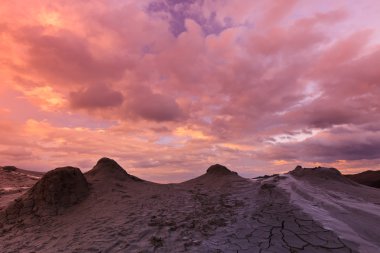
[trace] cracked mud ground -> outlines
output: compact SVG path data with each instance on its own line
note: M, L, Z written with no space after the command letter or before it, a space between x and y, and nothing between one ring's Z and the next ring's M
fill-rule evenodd
M245 195L245 202L248 206L239 209L237 215L238 215L237 222L225 228L225 232L223 237L217 236L210 238L208 246L214 249L207 252L293 252L356 252L356 245L341 239L333 232L324 228L299 208L290 203L288 194L281 189L277 188L274 184L264 184L260 186L252 182L250 189L245 185L241 185L241 193L235 192L235 200Z
M169 252L240 252L274 252L279 253L292 252L358 252L355 244L342 240L333 232L323 228L320 224L291 203L288 194L274 183L256 182L236 176L228 176L221 178L208 177L180 184L166 185L132 182L120 183L107 182L105 189L93 181L93 193L82 203L59 216L49 217L41 217L41 221L27 224L18 223L12 228L6 226L0 236L1 252Z

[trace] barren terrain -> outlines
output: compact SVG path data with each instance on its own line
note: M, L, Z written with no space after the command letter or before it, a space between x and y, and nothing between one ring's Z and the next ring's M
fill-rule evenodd
M200 177L178 184L157 184L140 179L128 174L115 161L103 157L93 169L83 175L77 168L68 167L57 169L48 173L29 191L22 190L16 194L1 194L0 199L1 205L6 206L0 213L0 252L7 252L369 252L377 252L380 248L380 190L357 184L345 178L337 170L324 168L306 169L298 167L290 173L253 180L244 178L220 165L213 165ZM14 182L8 178L21 175L6 174L11 172L2 172L2 182ZM35 178L25 177L25 188L36 182Z

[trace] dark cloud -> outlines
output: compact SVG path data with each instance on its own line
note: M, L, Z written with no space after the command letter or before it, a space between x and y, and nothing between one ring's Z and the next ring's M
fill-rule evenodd
M364 132L363 129L348 127L337 127L320 133L303 141L299 142L275 143L271 145L262 153L258 156L264 156L268 159L281 160L293 160L313 162L335 162L341 160L346 160L350 161L357 160L371 160L380 158L380 131L370 131Z
M150 90L150 88L143 86L135 86L130 88L128 92L129 97L128 98L127 107L128 112L136 116L140 117L144 119L156 121L171 121L176 120L184 116L179 106L176 101L172 98L164 94L155 93Z
M92 109L120 106L123 102L123 96L121 92L113 90L107 85L103 84L93 84L80 91L70 93L70 101L73 108Z

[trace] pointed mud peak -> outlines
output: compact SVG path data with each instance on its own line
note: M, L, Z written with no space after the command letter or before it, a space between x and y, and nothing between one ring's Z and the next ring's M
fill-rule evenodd
M103 157L96 164L93 168L93 169L88 172L88 175L98 177L100 178L98 179L115 178L122 180L128 177L128 173L114 160L109 158Z
M127 176L128 174L115 160L108 158L104 157L100 159L94 167L89 173L92 174L102 174L110 176Z
M96 165L96 166L100 165L112 167L118 167L122 168L121 167L115 160L105 157L104 157L100 159L99 159Z
M123 181L129 179L131 179L135 181L144 181L134 176L128 174L115 160L108 158L105 157L100 159L94 167L94 168L85 174L89 176L96 179L97 180L101 180L114 179Z
M215 175L219 176L232 175L237 175L237 172L234 172L230 170L226 167L222 165L218 164L215 164L211 166L207 169L207 171L206 175Z

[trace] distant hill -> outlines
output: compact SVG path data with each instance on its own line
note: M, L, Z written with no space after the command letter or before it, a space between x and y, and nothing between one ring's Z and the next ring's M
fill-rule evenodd
M380 170L376 171L369 170L367 171L356 174L344 175L348 178L360 184L366 185L371 187L380 188Z

